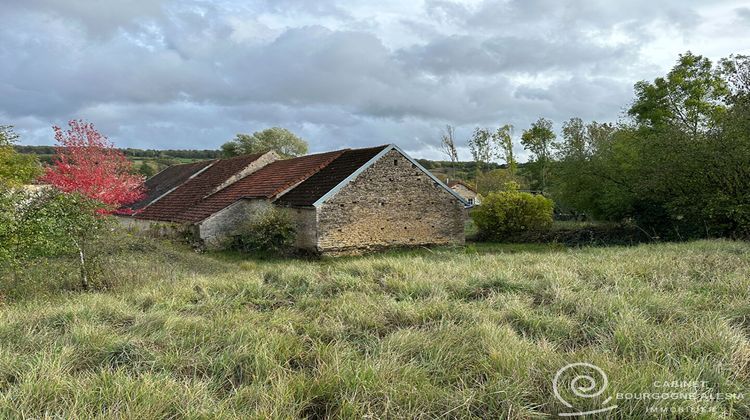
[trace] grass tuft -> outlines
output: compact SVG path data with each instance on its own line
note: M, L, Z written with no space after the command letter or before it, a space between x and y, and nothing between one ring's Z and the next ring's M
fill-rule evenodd
M232 253L196 254L189 250L153 241L124 249L109 274L106 290L84 293L71 291L65 271L54 271L56 261L46 261L48 271L29 268L22 284L0 283L0 418L33 418L503 418L522 419L544 417L568 410L553 394L552 377L565 364L583 361L596 364L608 374L611 387L597 399L580 402L580 409L598 409L605 398L621 393L655 392L654 381L703 381L713 392L749 394L750 385L750 244L730 241L702 241L690 243L570 249L557 245L474 244L464 250L453 248L389 252L377 255L317 260L256 259ZM675 418L750 418L750 396L740 400L670 401L671 406L688 411L660 416ZM650 410L667 402L643 400L619 401L614 418L658 418Z

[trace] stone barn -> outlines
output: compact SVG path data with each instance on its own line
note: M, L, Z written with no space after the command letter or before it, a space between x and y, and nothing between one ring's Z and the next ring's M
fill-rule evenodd
M275 152L171 166L146 181L147 193L142 200L132 205L133 215L122 218L123 223L136 229L177 234L189 233L209 248L223 248L247 219L272 206L284 208L291 212L297 225L296 247L322 254L347 253L396 246L459 244L464 243L464 224L466 201L394 144L370 148L341 150L281 160Z

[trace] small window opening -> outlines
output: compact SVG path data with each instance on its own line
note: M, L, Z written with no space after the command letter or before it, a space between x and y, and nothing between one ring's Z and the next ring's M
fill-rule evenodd
M393 160L394 166L397 166L398 162L398 160L396 159Z

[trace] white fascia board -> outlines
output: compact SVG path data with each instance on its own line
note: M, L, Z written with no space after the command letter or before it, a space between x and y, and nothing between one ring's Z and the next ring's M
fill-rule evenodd
M317 208L330 198L339 192L339 191L386 154L392 150L396 150L420 170L432 179L436 183L452 195L465 206L468 206L468 202L457 193L446 185L395 144L390 144L367 162L316 201L313 206Z

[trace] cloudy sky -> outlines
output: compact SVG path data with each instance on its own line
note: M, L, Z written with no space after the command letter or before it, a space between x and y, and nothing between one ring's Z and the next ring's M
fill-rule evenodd
M0 0L3 12L0 39L0 124L15 124L24 144L53 144L51 125L75 118L87 118L121 147L158 148L215 148L240 132L251 132L271 126L285 126L309 141L312 151L390 143L397 143L417 157L439 158L438 135L445 124L455 125L462 146L475 126L516 125L516 135L538 117L545 116L559 124L573 115L600 121L616 121L631 100L633 82L666 74L679 54L688 50L716 59L735 53L750 53L750 4L746 1L643 0L613 1L491 0L318 0L220 1L176 0ZM460 157L470 158L465 147Z

